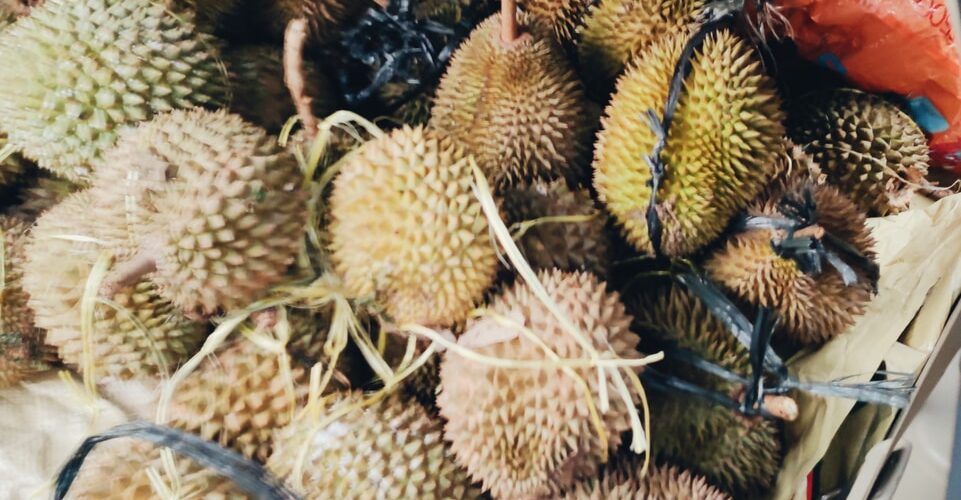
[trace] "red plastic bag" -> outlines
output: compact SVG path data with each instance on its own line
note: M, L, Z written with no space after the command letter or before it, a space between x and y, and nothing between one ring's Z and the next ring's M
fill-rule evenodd
M949 12L942 0L777 0L776 5L789 21L793 31L792 36L802 56L838 71L860 88L871 91L896 93L906 97L909 112L929 136L933 164L961 171L961 59L955 43Z

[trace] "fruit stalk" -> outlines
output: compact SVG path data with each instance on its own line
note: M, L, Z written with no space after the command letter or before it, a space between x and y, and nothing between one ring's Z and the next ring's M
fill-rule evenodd
M307 94L304 70L303 52L308 34L308 22L306 18L297 18L290 21L287 26L284 37L283 65L284 69L284 80L305 130L308 139L312 139L316 134L318 122L312 111L312 98Z
M513 44L519 37L519 30L517 22L516 10L516 0L502 0L501 5L501 38L503 43L509 46Z

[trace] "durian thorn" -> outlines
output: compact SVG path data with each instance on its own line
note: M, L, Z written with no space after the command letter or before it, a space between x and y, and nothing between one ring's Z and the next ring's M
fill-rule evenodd
M111 298L123 288L136 284L146 275L156 271L157 267L156 260L152 252L142 251L126 261L116 266L110 273L106 275L99 289L99 295L102 297Z
M140 332L147 341L151 354L155 357L155 361L160 372L161 378L166 379L170 376L166 357L158 344L151 334L149 329L144 325L142 321L128 309L113 301L99 296L96 303L108 306L125 319L133 324L136 330Z
M95 322L95 314L98 292L113 260L112 251L104 250L99 255L87 277L80 304L81 322L81 341L82 349L81 366L84 385L86 390L96 399L97 395L95 371L96 367L94 350Z
M308 139L313 139L316 134L317 120L313 113L312 106L312 98L307 95L305 79L303 54L308 34L308 22L306 18L298 18L290 20L285 30L283 56L284 80L293 101L296 110L304 126Z
M513 224L510 229L514 240L520 239L532 228L539 225L551 223L582 223L591 221L595 218L595 214L584 214L582 215L561 215L547 216L523 221Z
M819 240L823 239L826 231L823 226L817 224L813 224L805 227L794 232L794 238L800 238L811 237L814 239Z
M820 144L823 149L845 153L855 156L860 160L868 161L874 164L880 168L886 173L904 184L905 186L917 189L923 189L924 185L918 180L924 178L922 172L918 169L914 167L907 168L905 172L909 178L902 177L901 173L877 159L863 153L845 147L841 147L830 144ZM902 187L896 191L904 190Z

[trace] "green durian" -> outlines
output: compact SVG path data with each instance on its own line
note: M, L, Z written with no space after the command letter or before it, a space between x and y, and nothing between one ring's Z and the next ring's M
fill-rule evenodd
M779 469L781 457L781 445L777 426L769 420L749 418L728 409L685 394L658 391L650 394L652 450L653 456L659 460L678 465L705 478L736 498L760 498L773 484ZM635 310L642 337L666 341L745 377L750 374L749 352L700 301L676 285L668 289L662 289L641 299ZM738 398L739 385L694 369L682 362L673 361L668 353L663 364L658 364L658 368L708 389Z
M293 154L279 146L275 138L233 114L196 109L166 113L124 134L114 149L104 157L91 189L111 199L122 198L128 235L132 235L138 254L118 264L116 272L106 280L103 291L132 278L125 271L157 269L151 276L161 294L187 314L205 316L221 311L244 308L282 278L298 252L306 226L306 193L302 187L303 178Z
M575 182L582 178L588 159L593 128L585 95L563 51L548 29L527 15L519 15L519 24L526 33L508 48L500 39L501 14L496 14L477 26L468 39L456 51L438 88L429 127L450 136L472 154L492 185L501 186L539 179L565 178Z
M886 215L898 213L908 208L912 197L927 173L930 153L925 135L917 124L904 112L891 102L883 97L851 89L840 89L813 95L797 103L789 121L791 138L812 155L830 181L851 197L862 209L873 215Z
M760 193L775 173L774 158L783 148L783 116L773 80L762 71L761 62L750 45L727 30L720 30L708 36L700 49L695 51L666 142L660 157L666 171L658 191L656 209L662 228L661 252L670 257L688 255L708 244L720 235L732 217ZM648 230L646 214L651 196L651 171L645 159L653 151L657 138L647 117L649 110L661 117L676 62L688 38L684 31L663 38L649 47L619 80L617 90L606 110L595 151L594 184L600 199L622 227L628 241L638 250L647 254L654 253Z
M679 33L685 33L698 24L705 6L706 0L603 0L594 3L579 29L577 48L581 73L592 94L602 102L607 100L617 78L634 59L652 44L664 37Z
M74 181L86 181L92 164L115 143L120 132L129 126L149 119L158 112L201 105L217 107L226 102L228 83L214 39L196 32L193 24L167 12L162 3L149 0L49 0L0 34L0 64L17 70L0 73L0 130L6 133L10 143L40 166Z
M326 413L309 412L275 434L275 452L266 465L295 491L308 499L338 498L347 500L376 498L393 499L481 499L481 493L473 487L467 474L456 462L443 436L443 423L431 416L415 401L408 401L394 393L366 407L360 407L365 395L357 391L344 393L330 404ZM303 467L295 468L301 451L308 453ZM339 410L347 413L329 421Z
M289 92L284 81L283 55L281 50L270 46L262 45L233 48L224 52L224 59L229 70L232 87L232 97L230 109L252 123L260 126L273 133L280 131L289 118L295 115L296 111ZM337 109L335 91L325 77L316 71L313 65L307 64L305 68L306 94L312 98L313 112L318 116L325 116Z

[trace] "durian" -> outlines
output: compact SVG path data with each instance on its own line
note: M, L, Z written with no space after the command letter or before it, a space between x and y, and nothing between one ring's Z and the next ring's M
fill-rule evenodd
M508 46L501 39L501 14L496 14L477 26L453 56L434 98L430 127L447 134L473 154L492 185L499 186L537 179L566 178L576 182L583 174L588 158L593 127L589 121L585 94L562 50L547 28L525 15L519 16L519 23L526 32Z
M759 498L771 487L779 469L781 448L777 428L770 420L747 418L728 409L685 394L655 392L650 395L652 448L653 456L660 460L678 465L705 478L736 498ZM674 287L643 299L636 309L636 316L645 337L670 342L724 368L746 377L750 374L749 352L701 302L679 287ZM740 386L692 368L682 362L674 361L668 351L664 362L656 367L706 388L731 397L737 397Z
M549 495L566 486L565 482L595 473L597 466L606 456L584 400L585 395L576 379L556 368L532 369L508 369L487 365L447 350L441 368L441 387L436 401L441 415L449 421L444 432L459 462L496 498L516 498ZM628 330L631 320L616 292L608 291L605 284L589 273L554 271L538 273L549 296L600 353L610 351L621 357L638 357L635 348L638 339ZM525 284L517 284L492 300L487 309L530 330L560 357L581 358L589 356L574 337L568 333ZM458 343L470 346L480 354L508 360L545 360L546 356L540 343L528 339L524 334L494 318L470 320ZM628 409L622 399L610 397L610 408L599 417L612 449L619 445L622 433L630 428ZM596 369L576 368L575 372L586 382L595 401L600 391Z
M239 9L244 0L164 0L168 8L179 15L185 14L191 16L190 20L205 32L213 33L221 26L225 19Z
M929 149L923 132L911 118L894 104L882 97L850 89L841 89L812 96L798 104L789 122L792 139L811 153L831 182L838 186L864 210L880 216L898 213L908 208L912 196L928 171Z
M268 467L290 487L308 499L338 498L343 499L455 499L480 498L480 492L473 488L467 474L455 462L449 448L442 438L442 424L433 418L415 401L407 401L394 394L363 408L364 394L350 391L331 404L326 414L316 415L309 413L277 432L275 439L275 452L268 462ZM295 466L306 446L306 461L300 469ZM325 420L341 411L347 412L329 422Z
M64 200L72 194L80 189L78 185L70 181L40 172L32 181L20 190L20 198L24 201L14 207L11 213L28 220L33 220L46 211Z
M760 61L749 44L737 38L727 29L708 35L700 49L695 52L661 157L666 171L658 191L656 209L662 228L661 251L668 256L683 256L696 251L719 236L731 218L760 193L773 174L775 154L783 147L780 102L771 79L763 73ZM645 159L653 151L657 138L647 117L648 111L662 114L674 68L687 39L685 33L677 33L652 44L619 81L617 90L603 118L594 159L594 185L601 200L623 228L626 238L638 250L649 254L654 253L649 234L646 214L651 196L651 171Z
M50 353L45 351L41 337L26 335L16 332L0 332L0 389L13 386L24 380L42 372L50 367Z
M296 408L304 404L307 394L307 372L311 368L300 363L301 359L316 357L324 342L328 324L308 312L291 312L288 317L290 339L287 346L290 355L285 357L244 339L221 351L214 359L210 359L178 386L172 402L169 425L193 432L208 440L216 441L223 446L234 448L245 456L263 462L270 456L272 432L289 423ZM289 379L283 374L289 369Z
M319 43L328 43L336 40L342 29L358 18L369 8L379 8L372 0L262 0L267 6L266 18L272 25L272 31L276 33L283 33L289 21L300 18L306 19L310 33L314 40Z
M230 72L232 87L231 111L238 114L247 120L272 132L278 132L296 112L289 92L284 82L284 71L281 50L268 46L246 46L225 51L224 59ZM336 109L334 91L324 77L308 64L305 68L306 92L312 99L314 113L318 116L325 116Z
M150 119L156 113L195 105L218 106L226 101L228 83L213 39L196 32L193 25L181 17L168 14L161 3L150 0L49 0L0 34L0 60L6 68L17 68L0 74L0 127L7 135L10 143L41 166L71 180L82 181L88 177L90 164L115 142L120 131L132 124Z
M35 337L34 315L28 304L29 296L23 287L23 278L25 262L27 255L26 245L28 237L29 223L21 218L10 216L0 215L0 270L2 270L0 284L0 333L14 333L29 337Z
M593 3L593 0L520 0L519 4L523 10L545 25L551 27L558 41L565 42L573 41L576 29L580 25L582 17L586 14Z
M366 143L349 156L335 181L329 207L332 262L351 296L374 298L390 319L398 324L413 322L423 325L445 327L465 318L493 282L497 261L486 218L472 191L473 176L466 155L453 142L420 128L404 127Z
M601 0L592 7L578 30L578 54L581 72L589 89L603 102L612 89L617 78L634 59L656 41L666 36L678 33L685 33L698 24L705 5L705 0Z
M122 199L130 234L135 235L139 253L122 265L144 262L143 269L157 268L151 279L165 297L188 314L209 315L218 311L243 308L282 278L298 251L306 223L306 195L301 174L293 154L281 148L264 130L246 123L238 115L197 109L167 113L126 133L98 168L104 171L96 177L93 188ZM119 273L107 282L111 284L128 278Z
M125 438L102 442L87 457L65 498L72 500L107 499L148 500L160 498L203 498L207 500L245 500L250 497L245 494L229 480L187 458L175 455L174 462L179 481L174 482L168 475L162 461L160 449L150 444ZM172 495L166 496L154 490L148 474L149 469L154 470Z
M573 490L564 496L564 500L603 500L607 499L658 500L726 500L730 498L709 484L701 477L673 466L654 466L645 474L641 466L633 466L606 473L600 478L593 478L578 484Z
M123 213L100 206L101 199L86 190L71 196L42 215L32 230L25 251L23 289L29 293L29 304L35 315L36 326L47 330L46 342L58 348L60 356L67 364L83 367L81 299L95 264L103 253L113 253L121 258L130 254L125 229L117 223L123 220ZM169 302L160 297L156 288L145 278L119 289L109 302L95 304L92 337L95 369L97 374L129 378L171 371L195 351L206 336L206 327L187 319ZM95 299L95 291L88 296Z
M517 241L529 264L535 269L548 269L555 268L569 271L582 270L591 271L601 277L606 274L609 257L609 240L605 231L605 218L603 213L595 207L589 192L585 189L571 190L563 181L539 182L526 186L520 186L506 190L503 195L504 209L509 223L517 225L549 217L585 217L585 220L557 221L548 221L529 227Z
M856 317L862 314L871 297L872 286L867 271L855 265L858 281L846 286L840 273L825 262L820 273L806 274L792 258L778 254L774 244L787 238L786 231L770 229L748 229L732 236L704 265L711 278L751 305L770 308L777 312L780 330L801 345L817 345L829 340L854 323ZM832 186L816 184L808 180L796 179L750 208L747 213L752 216L785 217L783 202L802 206L808 193L815 204L811 228L820 228L872 261L874 241L865 222L865 216L856 205ZM830 249L837 250L829 239L819 238ZM843 261L846 255L842 252L840 256Z

